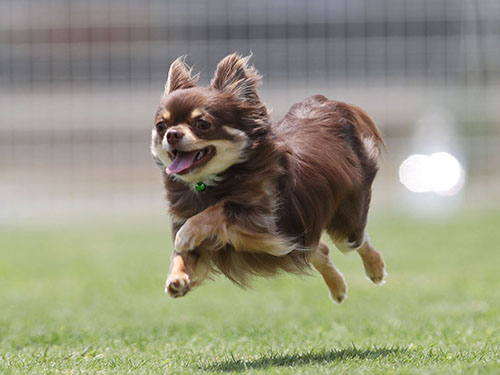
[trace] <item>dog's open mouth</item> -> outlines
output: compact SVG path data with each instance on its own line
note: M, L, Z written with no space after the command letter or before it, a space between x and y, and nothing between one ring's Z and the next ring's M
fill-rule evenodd
M215 147L211 146L206 147L198 150L188 151L174 150L170 153L173 159L172 163L167 167L166 172L168 174L184 174L197 167L199 167L207 163L215 154Z

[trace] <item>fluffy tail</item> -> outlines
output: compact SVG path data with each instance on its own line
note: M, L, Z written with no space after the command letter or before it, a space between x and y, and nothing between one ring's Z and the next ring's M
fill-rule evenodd
M376 158L382 150L387 150L381 134L371 118L364 110L357 106L350 104L345 104L344 102L345 107L341 109L343 115L357 130L366 150L369 155Z

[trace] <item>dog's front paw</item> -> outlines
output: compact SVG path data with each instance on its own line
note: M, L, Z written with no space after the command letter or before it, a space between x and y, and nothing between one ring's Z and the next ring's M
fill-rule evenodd
M166 282L165 290L170 296L175 298L184 296L190 289L190 279L188 275L184 273L178 273L173 275L169 275Z

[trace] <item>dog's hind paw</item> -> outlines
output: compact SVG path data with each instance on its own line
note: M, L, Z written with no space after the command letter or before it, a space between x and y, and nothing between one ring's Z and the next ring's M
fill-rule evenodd
M361 256L367 278L375 284L380 285L386 284L384 278L388 275L385 268L385 263L382 254L371 246L369 243L365 243L358 251Z
M185 274L178 274L174 275L170 275L166 281L165 292L169 294L170 296L175 298L184 296L190 289L190 283L189 276Z
M371 274L366 273L366 275L367 279L371 281L375 284L381 286L385 284L386 282L385 277L388 276L388 273L387 273L384 268L381 272L377 272L373 274L369 273Z
M385 265L382 258L377 258L378 261L369 263L368 262L364 263L365 272L367 279L371 281L375 284L380 286L385 284L386 282L385 278L388 274L385 269Z
M343 275L339 272L340 277L337 279L335 283L327 283L329 290L329 296L331 301L337 304L341 304L346 298L347 300L347 294L348 288L344 278L343 279Z
M345 301L346 298L347 300L347 291L342 292L342 291L337 292L334 296L330 290L329 295L329 297L332 302L336 304L340 304Z

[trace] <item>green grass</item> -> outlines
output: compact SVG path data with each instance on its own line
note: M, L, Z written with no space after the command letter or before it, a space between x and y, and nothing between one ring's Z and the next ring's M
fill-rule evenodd
M13 227L0 229L0 374L47 374L99 373L103 374L148 373L188 374L252 373L263 374L500 374L500 213L464 215L441 222L427 222L392 216L374 217L369 225L373 243L384 253L389 273L388 283L383 287L372 286L364 277L360 259L356 254L343 255L332 250L332 257L344 274L349 285L349 297L343 305L333 305L327 297L327 290L319 276L305 277L284 276L273 280L258 280L252 290L243 291L222 278L207 284L180 299L171 299L162 292L168 268L170 238L166 220L152 224L136 222L128 224L98 223L59 227Z

